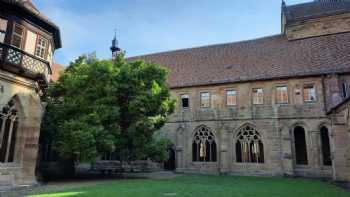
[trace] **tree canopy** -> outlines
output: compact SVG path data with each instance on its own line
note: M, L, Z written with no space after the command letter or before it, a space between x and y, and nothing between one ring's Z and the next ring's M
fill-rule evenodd
M154 138L154 133L164 125L168 117L174 110L175 102L171 97L167 82L168 71L162 66L141 61L129 62L124 59L122 54L115 60L99 60L93 56L82 56L70 64L57 82L52 84L45 93L46 110L42 125L42 143L53 143L55 150L59 152L61 157L78 161L91 161L106 152L115 152L120 156L121 160L128 161L139 159L151 158L157 160L165 160L166 154L162 151L166 151L167 141Z

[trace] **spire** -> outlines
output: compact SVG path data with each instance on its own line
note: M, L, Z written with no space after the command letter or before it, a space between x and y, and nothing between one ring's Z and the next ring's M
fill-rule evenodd
M114 38L112 41L112 45L110 49L111 49L112 53L112 55L113 59L115 59L121 51L121 50L118 46L118 41L116 36L117 32L117 29L115 29L115 33Z

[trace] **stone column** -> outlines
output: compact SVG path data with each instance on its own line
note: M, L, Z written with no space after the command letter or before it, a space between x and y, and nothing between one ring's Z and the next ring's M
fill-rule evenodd
M310 145L311 145L310 149L311 155L309 156L310 160L310 164L313 166L311 166L315 174L315 175L319 174L319 170L321 169L321 152L320 131L316 130L318 131L310 131L311 133L311 141Z
M176 154L175 156L176 160L176 172L183 172L184 168L184 146L185 142L184 133L184 126L182 125L181 124L177 130L176 135L176 150L175 148Z
M333 179L337 181L347 181L350 176L350 169L349 152L348 154L350 142L348 138L348 133L347 129L345 125L333 125L332 130L331 138L333 149L332 153L333 171Z
M183 167L184 169L183 162L183 147L179 146L177 146L175 152L176 150L176 156L175 154L176 162L176 172L183 172Z
M289 128L283 128L281 132L282 132L281 138L282 152L282 158L283 162L282 163L283 173L287 175L292 176L294 175L294 168L292 152L292 144L293 142L292 137L288 129Z
M220 144L219 149L220 153L219 158L220 159L219 162L220 162L219 169L220 167L219 171L221 174L225 174L229 171L229 167L228 150L228 134L226 130L222 128L220 131Z

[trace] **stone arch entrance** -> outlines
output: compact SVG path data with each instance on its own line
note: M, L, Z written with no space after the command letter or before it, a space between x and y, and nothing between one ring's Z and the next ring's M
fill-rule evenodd
M303 126L295 126L293 130L294 149L294 154L295 164L298 165L308 165L308 155L307 151L306 132Z
M325 166L331 166L332 164L331 154L331 150L329 134L329 130L326 126L322 126L320 129L321 146L322 158L322 164Z

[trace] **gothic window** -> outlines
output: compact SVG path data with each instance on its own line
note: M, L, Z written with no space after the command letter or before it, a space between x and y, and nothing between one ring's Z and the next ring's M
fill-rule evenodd
M236 148L236 161L242 163L264 163L264 148L261 136L257 130L251 126L247 125L240 130L237 135Z
M329 133L327 127L322 126L320 131L321 139L322 155L323 161L323 165L327 166L331 166L332 164L331 155L330 144L329 137Z
M0 162L6 163L7 162L13 162L14 160L15 148L17 131L18 127L18 115L13 101L10 101L0 112Z
M217 148L216 146L215 137L212 132L208 127L204 126L200 126L200 127L196 129L192 143L193 159L194 162L216 162L217 160Z
M294 140L295 156L296 164L299 165L307 165L308 163L307 148L306 144L305 131L303 127L299 126L298 126L294 128Z

